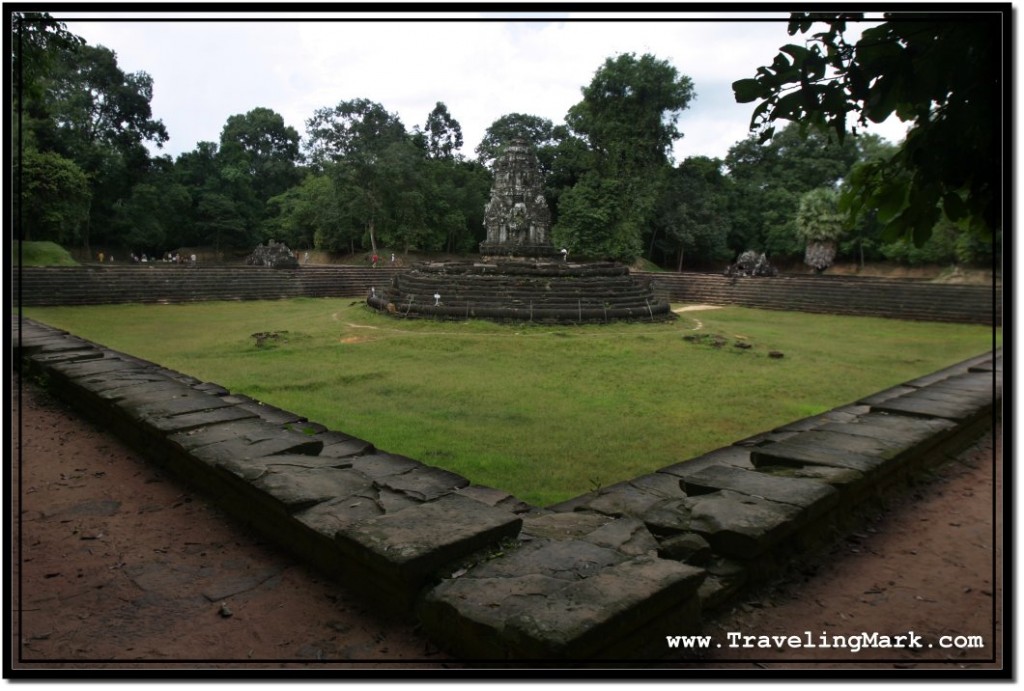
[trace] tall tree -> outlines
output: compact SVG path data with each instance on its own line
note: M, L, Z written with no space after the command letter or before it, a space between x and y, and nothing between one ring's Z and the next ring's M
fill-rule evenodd
M865 20L861 13L793 13L788 29L790 35L806 33L816 26L823 27L802 45L785 45L770 66L759 67L755 77L734 81L733 88L738 103L758 102L750 125L764 139L771 138L777 120L789 120L832 131L842 138L854 118L857 125L884 121L891 115L912 124L902 145L892 157L858 168L841 203L853 217L864 208L875 209L889 239L902 236L923 244L942 212L952 221L961 221L986 238L1002 224L1001 180L1005 170L999 163L1005 150L1006 126L1000 119L1009 87L1002 61L1009 48L1011 20L1004 12L985 8L976 12L886 12L885 21L864 30L854 44L845 39L849 24Z
M163 122L153 119L150 105L153 85L152 78L144 72L124 73L118 65L115 53L107 48L82 45L77 50L64 52L41 81L45 88L42 96L30 109L34 115L31 124L34 143L42 151L53 151L73 161L90 177L92 195L90 219L82 235L87 246L91 237L97 241L116 242L110 231L115 205L129 197L133 186L148 170L150 156L144 144L151 142L160 147L168 138Z
M590 84L582 89L583 100L568 110L567 124L586 144L591 153L591 169L560 199L559 220L552 233L557 242L580 254L630 261L642 254L642 239L653 217L656 203L669 168L671 145L683 135L676 127L679 114L688 107L694 94L692 81L667 62L650 55L625 54L609 59L598 69ZM598 215L608 220L601 228L584 228L581 224L594 215L579 205L595 203L604 207Z
M398 116L389 112L380 104L363 98L340 102L337 106L317 109L312 117L306 123L307 133L304 145L311 163L321 168L326 163L357 159L368 164L392 143L406 138L406 130Z
M659 201L648 241L648 258L655 261L655 249L659 250L662 258L671 260L674 256L676 271L682 271L685 260L697 264L706 264L727 260L732 256L727 244L730 222L728 211L729 181L723 174L721 160L704 157L692 157L683 161L671 174Z
M843 220L838 211L838 191L833 187L820 187L804 193L800 198L795 221L797 235L805 244L805 256L804 263L820 272L832 265L838 249L837 243L845 231Z
M753 135L733 146L726 157L725 162L733 183L731 236L728 243L735 255L750 250L781 256L796 257L804 251L805 243L798 237L794 220L803 194L815 188L834 185L847 176L852 165L858 160L859 150L852 138L840 144L821 132L813 131L803 135L795 123L784 128L764 144Z
M428 156L435 159L455 159L464 142L461 126L450 114L446 105L439 101L428 116L425 126L425 130Z
M24 213L18 214L17 236L24 240L48 240L67 246L80 242L82 229L87 221L92 197L87 176L74 162L53 152L39 152L29 147L15 162L15 179L21 181L23 193L18 197Z
M239 165L250 174L255 197L262 203L300 182L301 174L297 167L300 161L299 136L295 129L286 125L281 115L268 108L258 107L244 114L230 116L221 132L220 143L220 154L222 159Z
M487 168L492 168L494 162L509 144L517 140L523 140L534 148L543 169L545 161L544 152L557 143L554 134L555 128L551 120L538 116L520 113L512 113L501 116L490 125L475 150L479 162Z

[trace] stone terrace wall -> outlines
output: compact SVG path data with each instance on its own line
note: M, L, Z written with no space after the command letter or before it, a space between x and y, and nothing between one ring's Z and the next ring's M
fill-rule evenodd
M991 426L1001 412L1002 352L989 353L825 413L551 507L532 507L504 492L475 484L456 474L375 448L373 444L260 402L28 320L12 320L15 366L45 382L56 394L302 558L384 606L418 620L427 634L456 655L481 660L599 659L658 658L667 655L665 636L698 633L703 612L725 603L794 556L812 549L853 515L862 502L905 475L940 461Z
M1002 324L1002 286L950 284L862 277L801 275L768 277L730 277L720 274L684 272L674 273L633 272L654 279L661 290L666 291L672 301L721 305L741 305L745 307L820 313L891 317L910 320L991 324Z
M12 300L26 306L137 302L148 303L223 300L275 299L291 297L365 297L374 286L380 295L398 269L343 266L304 266L296 270L272 269L263 267L181 266L156 263L145 266L132 265L32 268L13 271ZM992 324L1002 324L1002 291L991 286L945 284L852 277L810 276L782 276L770 278L731 278L719 274L631 272L635 276L653 279L660 294L667 294L671 301L742 306L771 309L887 317L932 321Z
M276 269L265 267L200 265L192 267L185 265L154 263L146 265L118 265L67 267L28 267L12 272L13 302L28 306L130 303L173 303L216 300L251 300L302 297L365 297L372 286L380 289L389 284L397 269L342 266L304 266L298 269Z

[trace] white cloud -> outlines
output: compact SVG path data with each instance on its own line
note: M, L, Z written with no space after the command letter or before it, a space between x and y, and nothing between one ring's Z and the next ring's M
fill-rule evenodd
M752 106L734 103L730 82L753 75L757 67L770 62L780 46L794 39L786 34L784 13L774 22L725 21L637 21L635 14L613 20L548 17L543 20L498 20L460 13L456 22L432 15L412 21L316 20L316 15L297 14L301 21L254 21L226 12L223 21L173 21L152 13L136 12L144 21L111 21L114 15L82 12L56 15L90 44L106 46L117 53L119 66L127 72L146 71L154 78L153 116L163 121L171 138L164 151L173 155L192 150L199 141L217 141L227 118L262 106L276 111L302 135L314 110L357 98L371 99L400 116L407 128L422 126L436 102L443 101L462 127L465 139L463 153L470 156L492 121L514 111L561 121L606 58L622 53L651 53L693 79L697 97L678 121L684 137L676 149L676 160L695 155L724 157L731 145L746 137ZM889 136L894 140L903 135L901 128Z

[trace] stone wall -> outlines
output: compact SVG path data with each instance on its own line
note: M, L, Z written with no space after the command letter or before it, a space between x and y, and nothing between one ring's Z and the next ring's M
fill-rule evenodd
M398 269L343 266L305 266L292 270L259 267L183 266L158 264L145 266L131 265L36 268L15 269L12 278L12 301L26 306L134 302L150 303L219 300L275 299L291 297L366 297L373 286L380 295ZM1002 286L943 284L915 281L829 276L792 276L731 278L720 274L631 272L636 277L654 280L657 291L675 302L739 305L757 308L886 317L933 321L990 324L1002 324Z
M417 620L428 635L454 654L479 660L616 659L666 656L665 636L699 632L703 613L725 603L794 556L814 549L830 532L843 527L867 498L973 440L1001 414L1002 351L989 353L841 407L554 506L535 508L498 489L476 485L456 474L376 448L374 444L241 395L17 316L12 322L15 365L79 409L291 551L382 606Z
M1002 324L1002 286L949 284L921 281L842 276L784 275L769 277L731 277L720 274L686 272L672 273L633 272L651 278L669 295L671 301L723 305L739 305L754 308L865 316L877 316L911 320L991 324Z

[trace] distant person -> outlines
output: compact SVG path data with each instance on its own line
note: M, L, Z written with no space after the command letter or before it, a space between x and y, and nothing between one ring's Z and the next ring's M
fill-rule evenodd
M376 269L379 259L379 257L375 252L372 256L372 267Z
M304 254L304 260L303 260L305 264L308 264L309 260L309 253L307 250Z
M394 253L392 253L391 256L390 261L392 265L395 263L396 258Z
M103 252L99 252L98 255L98 259L101 264L104 262L104 254Z
M563 261L567 261L567 255L568 253L566 248L561 249L561 253Z
M190 257L190 265L195 266L197 262L197 258L195 254L193 252Z

